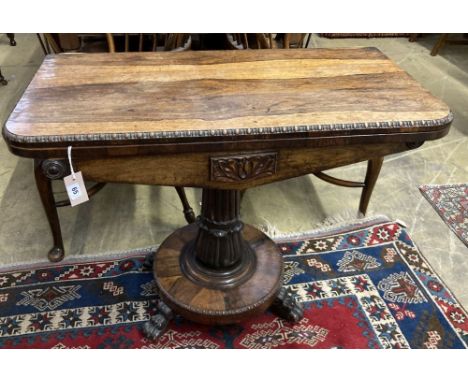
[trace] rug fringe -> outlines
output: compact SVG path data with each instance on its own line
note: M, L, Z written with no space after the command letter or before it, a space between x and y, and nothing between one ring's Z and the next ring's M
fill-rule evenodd
M31 266L38 267L53 267L73 264L78 262L87 261L106 261L111 259L122 258L138 255L146 255L155 251L158 247L158 245L154 246L144 247L132 249L108 251L98 254L76 254L64 257L65 259L57 263L53 263L47 260L36 260L13 263L5 264L4 266L0 266L0 272L5 272L22 270L24 268L30 268Z
M468 183L453 183L449 184L422 184L417 187L421 190L422 187L455 187L464 186L468 186Z
M322 222L314 224L311 229L303 232L291 231L281 231L275 226L265 219L265 225L253 225L257 228L273 239L280 239L299 238L304 236L317 235L323 234L342 229L369 223L379 223L387 221L391 221L391 219L385 215L381 214L369 217L365 217L360 213L356 214L356 212L349 210L350 211L345 211L339 214L327 217ZM406 226L403 222L397 221L401 224Z
M305 236L326 234L338 230L375 222L376 224L392 220L384 215L377 215L365 218L361 213L357 214L355 210L345 210L342 213L327 217L322 222L314 224L311 229L303 232L291 231L281 231L275 226L265 219L265 225L253 225L258 229L266 234L271 238L276 240L298 238ZM110 259L123 258L127 256L146 255L156 250L160 245L124 250L107 251L99 254L76 254L68 256L59 263L52 263L47 260L37 261L37 260L6 264L0 267L0 272L18 271L24 268L37 267L53 267L73 264L74 263L86 261L105 261ZM401 225L406 226L403 222L398 221Z

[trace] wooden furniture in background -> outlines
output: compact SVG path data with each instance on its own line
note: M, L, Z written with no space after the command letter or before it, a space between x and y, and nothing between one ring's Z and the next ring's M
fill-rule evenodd
M226 36L228 47L232 49L247 49L249 48L249 44L248 37L246 33L227 33Z
M51 53L76 52L89 53L106 52L104 51L115 52L156 51L183 51L191 48L192 38L190 34L170 33L104 33L100 34L84 33L44 33L45 41L42 45L49 45Z
M6 33L7 37L9 38L10 46L16 46L15 35L14 33Z
M37 38L41 46L42 50L45 56L46 55L50 53L48 47L47 42L44 36L41 35L41 33L36 33Z
M16 34L10 33L6 33L6 34L9 39L10 46L16 46L15 35ZM3 75L0 67L0 85L4 86L8 84L8 82Z
M319 33L318 36L331 39L356 38L391 38L408 37L412 35L408 33Z
M53 34L41 33L36 33L36 36L41 46L42 52L43 50L44 55L58 53L63 53L63 51L58 45L58 41L57 43L56 39Z
M45 41L46 46L48 49L48 53L62 53L64 52L62 48L60 46L58 36L57 34L47 33L43 33L43 34Z
M107 48L106 37L105 33L49 33L42 33L44 40L43 42L40 33L38 37L44 50L53 54L73 52L89 53L98 52L104 52L108 50ZM93 40L90 42L87 40Z
M7 122L3 132L9 148L15 154L34 159L41 197L49 217L56 213L50 191L50 178L61 178L67 174L67 146L72 145L74 165L87 179L95 181L198 187L203 188L202 211L196 222L175 231L159 247L154 260L154 273L161 298L159 313L148 322L145 329L150 336L157 336L163 331L174 311L198 322L216 324L237 322L265 310L271 303L282 317L298 320L302 309L281 287L283 263L278 249L272 240L255 228L244 224L239 216L240 192L248 188L362 161L382 158L387 155L416 148L426 141L440 138L447 134L452 118L448 107L429 93L377 49L319 49L202 51L154 53L106 54L74 54L50 56L46 58ZM58 219L53 217L48 221L57 223Z
M190 49L192 40L190 34L180 34L174 33L158 34L154 33L150 34L146 34L142 33L134 34L125 33L121 34L115 34L107 33L106 36L110 54L119 51L116 47L116 37L122 37L124 43L122 49L120 51L126 52L135 51L143 52L144 51L153 51L153 52L161 50L168 51L185 51ZM135 40L134 37L138 40L133 41L134 45L132 50L131 39Z
M463 36L464 37L452 38L453 34L445 33L443 33L439 38L435 44L431 51L431 56L436 56L439 52L446 44L453 45L468 45L468 38Z
M468 34L458 34L442 33L439 37L431 50L431 55L435 57L446 44L452 45L468 45ZM423 34L419 33L415 33L410 35L409 41L414 42L418 40ZM456 34L458 36L455 39Z
M228 47L232 49L262 49L283 48L287 49L292 48L300 48L307 47L310 39L310 34L305 33L299 34L301 33L230 33L226 35ZM306 44L303 43L308 35Z
M410 34L409 38L409 42L415 42L417 39L419 35L418 33L414 33Z

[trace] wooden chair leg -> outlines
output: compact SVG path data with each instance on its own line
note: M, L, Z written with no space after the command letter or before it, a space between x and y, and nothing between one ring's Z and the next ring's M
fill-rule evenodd
M441 48L445 45L445 43L448 37L448 33L443 33L445 34L442 34L434 46L430 54L433 56L436 56Z
M419 33L412 33L414 34L410 34L409 38L409 42L414 42L418 39L419 35Z
M9 38L10 42L10 46L16 46L15 35L14 33L7 33L7 37Z
M48 256L49 261L53 262L57 262L63 259L64 255L64 250L60 224L52 188L52 180L45 175L42 168L42 161L36 159L34 169L36 184L49 223L53 238L53 248L49 251Z
M290 47L290 35L292 34L286 33L284 34L283 43L283 48L285 49L289 49Z
M63 50L60 46L58 41L54 36L54 34L48 33L44 33L43 35L45 39L46 43L47 46L51 48L49 49L51 50L47 49L53 53L61 53L64 51Z
M185 191L183 187L175 187L180 199L183 206L183 210L184 214L186 220L189 224L195 222L196 218L194 212L189 203L186 196Z
M48 53L48 51L44 43L44 41L43 41L40 33L36 33L36 35L40 43L42 49L45 55L49 54Z
M362 192L359 207L359 211L365 216L367 209L373 190L381 169L383 161L383 157L379 158L374 158L369 160L368 163L366 175L364 183L365 184Z
M106 33L106 41L107 39L108 49L109 53L115 53L116 51L114 37L111 33Z
M3 85L7 85L8 81L4 78L1 72L1 68L0 70L0 84Z

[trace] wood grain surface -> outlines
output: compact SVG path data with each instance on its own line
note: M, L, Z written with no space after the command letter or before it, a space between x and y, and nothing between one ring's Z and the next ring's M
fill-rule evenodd
M50 143L61 146L75 141L84 142L106 141L110 142L155 139L162 141L180 134L192 142L208 134L232 136L248 134L253 128L257 137L273 132L286 135L302 129L335 131L334 126L341 124L336 130L353 132L358 126L361 134L371 123L391 123L388 127L410 132L424 120L428 129L451 122L450 111L444 103L434 97L401 69L374 47L350 49L330 49L170 52L150 53L88 54L68 54L47 56L5 125L4 136L9 142Z

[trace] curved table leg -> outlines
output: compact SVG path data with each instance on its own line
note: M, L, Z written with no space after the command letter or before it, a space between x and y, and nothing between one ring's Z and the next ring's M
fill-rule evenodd
M51 175L47 176L42 165L44 161L35 160L34 167L35 178L38 191L49 223L53 238L53 247L48 253L48 259L52 262L57 262L62 260L64 256L64 250L62 237L59 219L56 205L55 204L55 199L53 193ZM57 172L57 176L62 175Z
M62 160L50 160L52 159L41 160L37 159L35 162L35 177L36 183L40 196L50 227L53 238L54 244L53 248L48 252L48 259L52 262L57 262L62 260L64 256L64 251L63 242L57 208L70 205L69 200L56 201L54 197L52 186L52 180L62 179L65 175L67 167L66 163ZM195 222L195 215L187 200L183 187L176 187L178 193L183 205L186 220L190 223ZM101 189L106 183L98 183L87 190L90 197Z
M366 175L364 183L364 187L361 195L359 207L359 211L365 216L367 209L374 187L379 175L383 162L383 156L378 158L369 159L368 163Z

